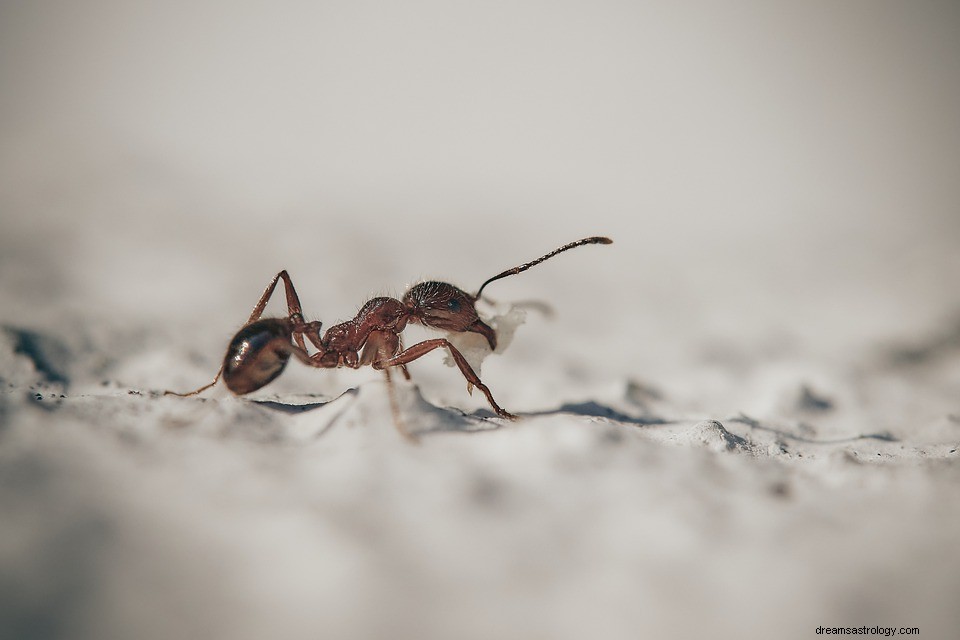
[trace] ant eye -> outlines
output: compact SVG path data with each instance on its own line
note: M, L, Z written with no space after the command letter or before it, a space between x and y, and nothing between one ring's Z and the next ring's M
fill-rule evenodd
M450 299L447 303L447 308L455 313L460 311L461 307L460 301L456 299Z

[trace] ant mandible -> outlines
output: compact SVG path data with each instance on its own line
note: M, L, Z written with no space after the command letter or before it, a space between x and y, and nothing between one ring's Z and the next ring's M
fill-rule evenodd
M388 297L375 297L362 306L355 318L330 327L320 338L321 321L304 321L299 298L289 274L284 270L277 274L266 288L247 321L230 342L222 364L212 382L188 393L165 392L176 396L193 396L213 386L222 378L230 392L241 395L260 389L280 375L291 355L306 365L317 368L361 367L367 365L384 372L390 384L390 368L398 367L408 381L410 377L406 365L438 348L447 348L468 384L481 390L490 405L499 416L510 419L517 418L499 406L461 352L445 338L428 339L404 349L400 334L410 322L455 333L472 332L483 335L492 350L498 345L494 329L480 319L475 306L484 288L494 281L520 273L562 252L588 244L611 244L612 240L605 237L588 237L562 246L536 259L500 273L486 280L473 296L451 284L433 281L422 282L411 287L400 300ZM260 318L277 285L282 279L287 305L287 318ZM308 352L306 340L317 350L312 354Z

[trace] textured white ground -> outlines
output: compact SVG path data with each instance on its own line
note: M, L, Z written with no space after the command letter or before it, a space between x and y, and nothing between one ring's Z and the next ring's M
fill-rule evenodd
M804 5L609 3L459 7L431 2L269 7L256 4L181 3L150 10L104 0L76 10L70 2L0 8L0 217L0 638L302 638L813 638L818 627L919 627L921 638L955 638L960 628L960 215L960 49L954 5L858 3ZM160 395L206 383L268 280L283 267L295 278L307 317L333 325L374 295L398 295L419 278L443 279L472 291L487 277L577 237L611 235L614 245L584 247L492 286L484 293L527 314L508 349L485 360L481 376L517 422L499 420L438 353L412 365L413 383L397 386L402 415L420 444L406 443L392 423L384 382L374 371L314 371L291 363L283 378L242 400L217 387L193 399Z

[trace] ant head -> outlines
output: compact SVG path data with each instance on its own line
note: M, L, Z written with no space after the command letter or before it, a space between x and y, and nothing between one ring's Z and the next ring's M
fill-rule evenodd
M414 286L404 295L403 302L410 314L411 320L433 328L454 332L475 332L485 336L492 350L496 348L496 337L493 329L481 321L475 308L476 298L451 284L433 281L428 281Z
M223 381L234 394L242 395L256 390L266 385L280 375L287 363L290 354L292 329L291 324L287 319L269 318L250 323L241 329L230 342L223 364Z
M479 319L475 307L475 297L448 283L428 281L416 285L409 289L403 298L403 303L409 311L412 318L427 326L452 331L462 331Z

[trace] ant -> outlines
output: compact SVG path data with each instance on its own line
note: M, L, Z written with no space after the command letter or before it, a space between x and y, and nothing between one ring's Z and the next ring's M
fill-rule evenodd
M321 321L304 321L299 298L287 270L280 271L266 288L247 321L230 342L222 364L212 382L188 393L165 392L182 397L195 395L215 385L221 377L229 390L240 396L261 388L280 375L291 355L304 364L316 368L357 368L367 365L384 372L390 385L390 368L397 367L409 381L407 364L438 348L447 348L468 384L468 389L479 388L497 415L511 420L517 417L499 406L461 352L445 338L428 339L404 349L400 335L409 322L455 333L472 332L483 335L492 350L496 349L497 337L493 329L479 317L475 306L485 287L494 281L520 273L562 252L588 244L611 244L612 240L605 237L588 237L562 246L536 259L500 273L486 280L473 296L452 284L433 281L421 282L411 287L400 300L388 297L376 297L364 304L353 319L330 327L321 338ZM284 286L287 305L287 318L260 318L281 279ZM308 352L306 340L317 350L312 354ZM391 396L395 417L399 413Z

